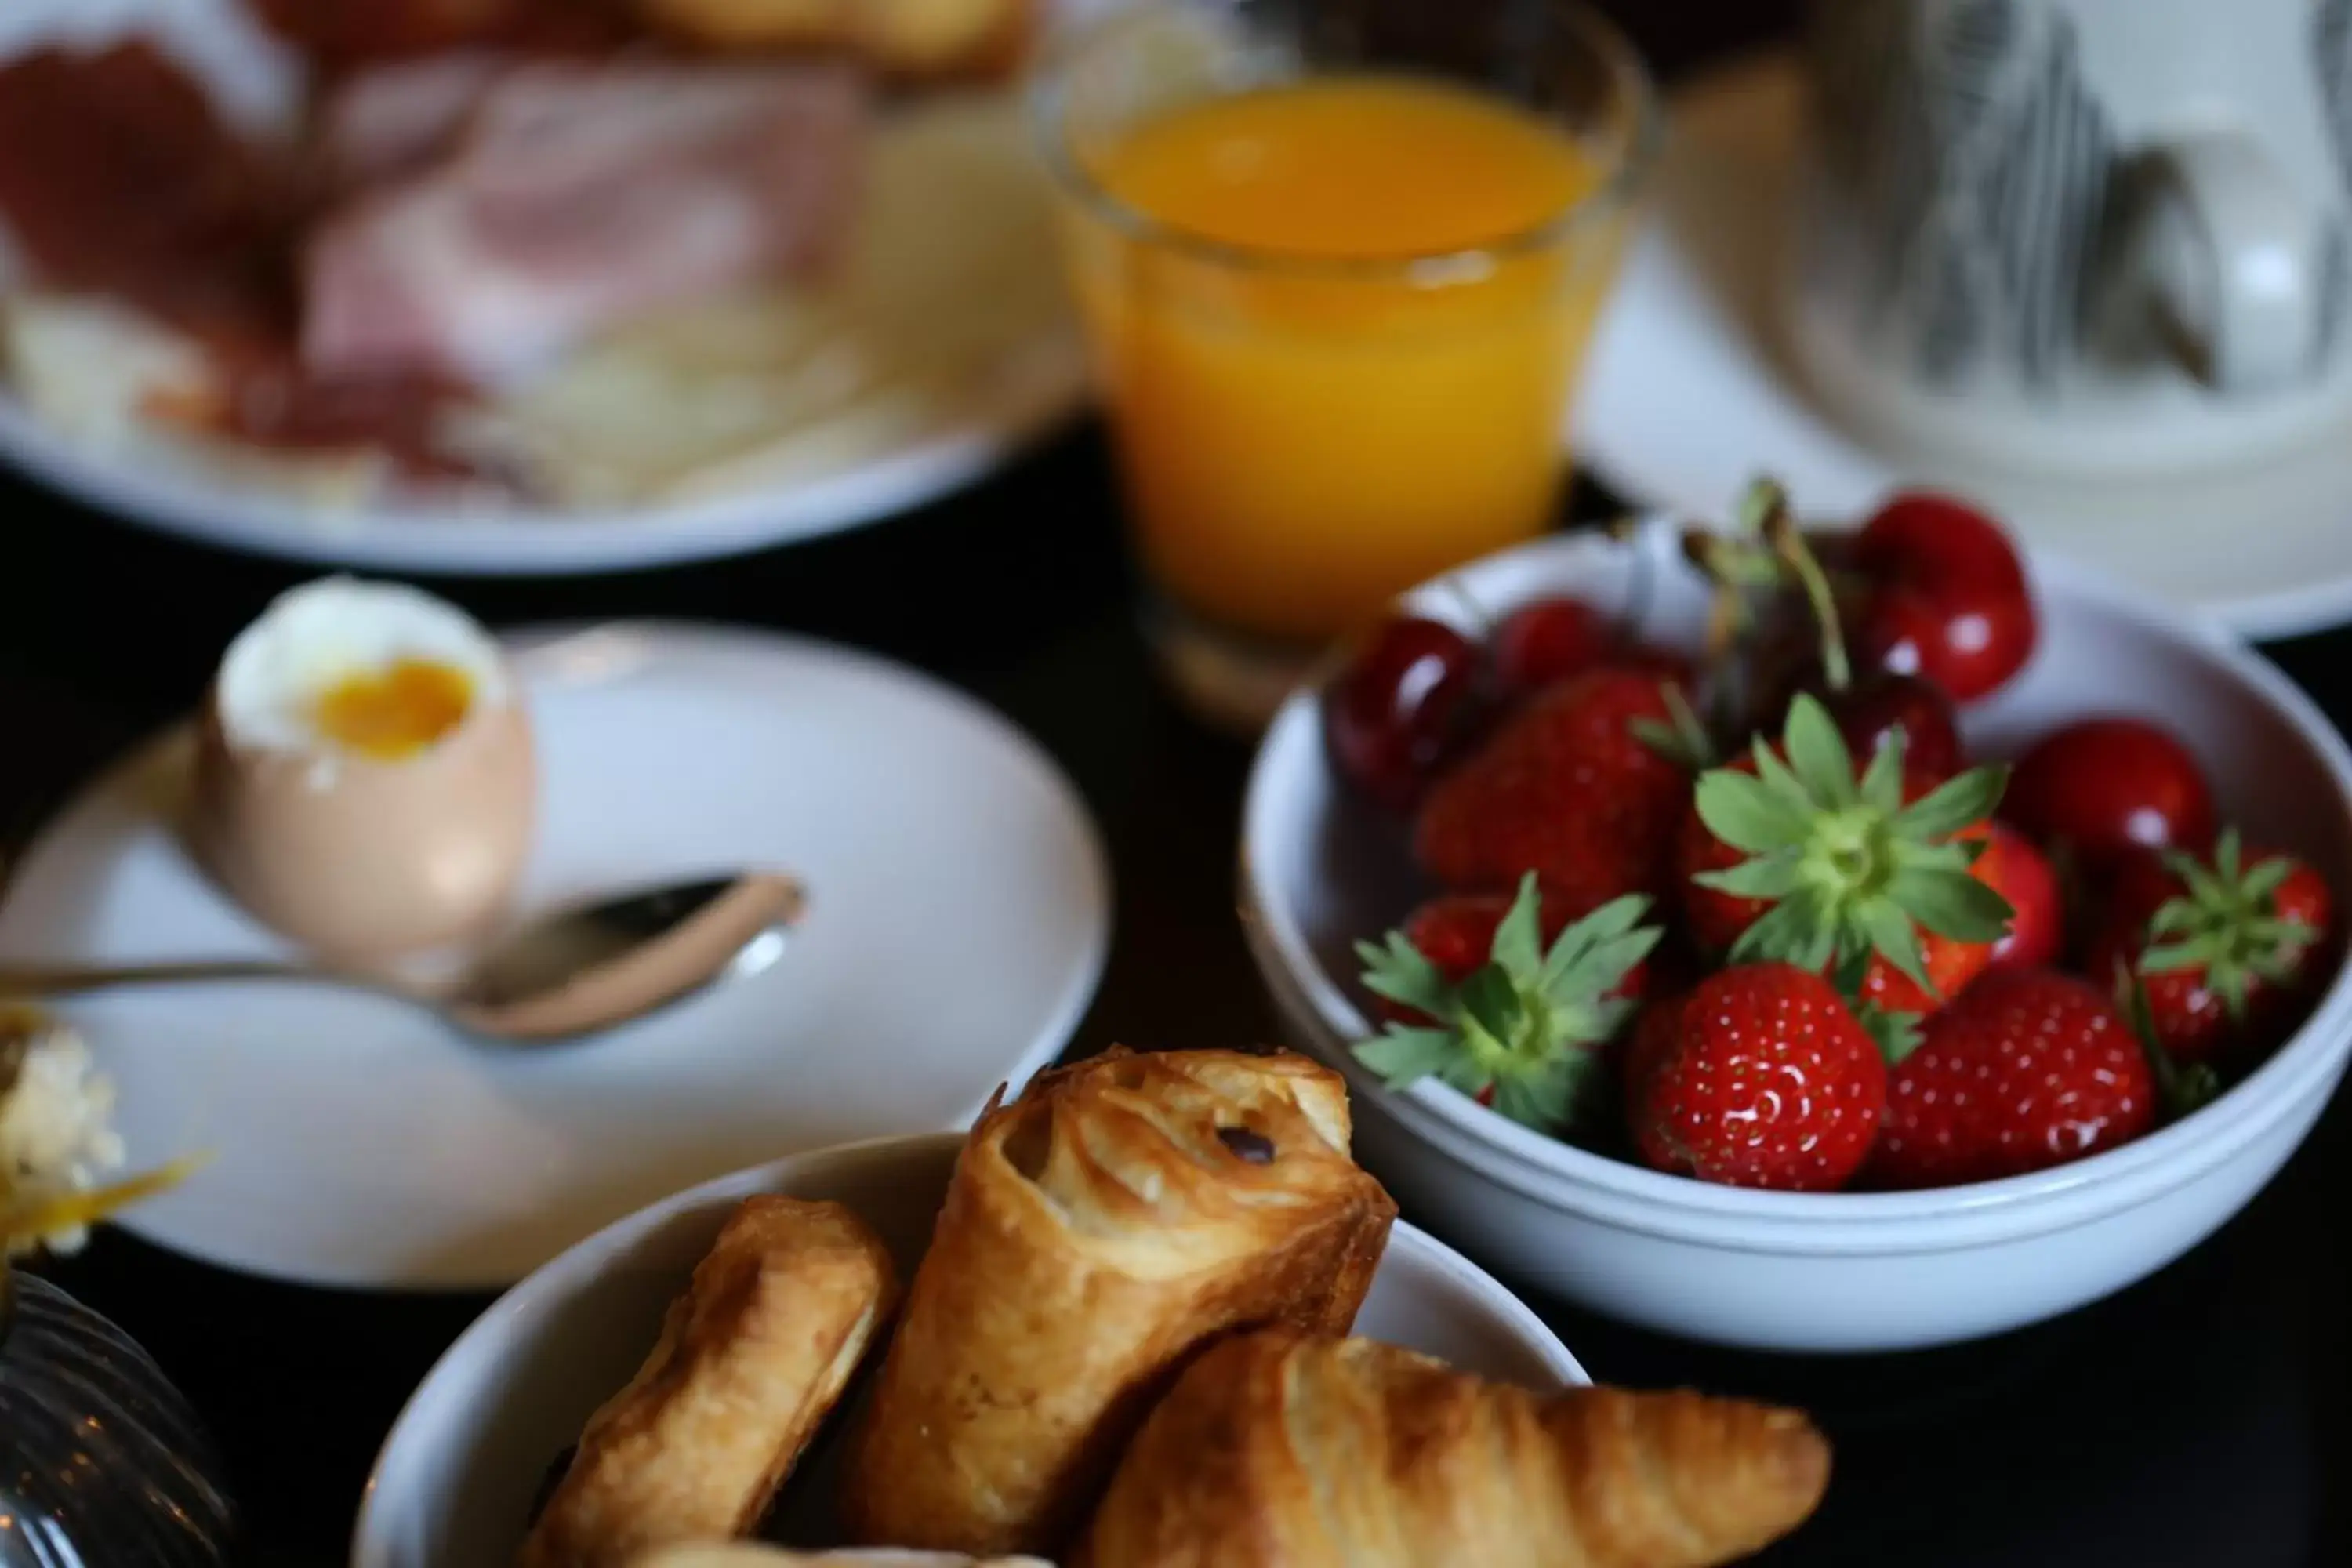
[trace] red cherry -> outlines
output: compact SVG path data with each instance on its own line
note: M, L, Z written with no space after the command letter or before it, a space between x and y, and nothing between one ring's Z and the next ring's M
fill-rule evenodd
M2056 963L2063 942L2065 924L2062 889L2053 866L2028 838L2006 824L1997 821L1989 826L1987 846L1977 862L1978 876L2008 901L2015 912L2007 933L1993 945L1988 969L2005 967L2047 967Z
M2195 758L2177 740L2155 725L2129 717L2106 717L2080 721L2042 737L2016 765L2003 802L2003 813L2012 823L2050 844L2064 844L2088 868L2110 865L2135 847L2203 851L2216 833L2216 813L2210 787Z
M1870 594L1853 627L1856 658L1860 665L1931 679L1958 701L1971 701L1992 693L2024 667L2037 640L2038 628L2032 603L2022 593L1971 587L1928 589L1904 584L1882 584Z
M1856 658L1864 665L1930 679L1958 702L1973 701L2000 688L2029 661L2039 629L2023 567L2000 527L1977 510L1948 498L1916 492L1897 496L1869 521L1844 552L1847 564L1871 584L1854 615L1852 630Z
M1832 691L1817 676L1803 686L1825 704L1855 759L1873 755L1897 727L1905 732L1906 770L1942 780L1961 771L1965 759L1952 703L1937 686L1918 677L1880 670L1862 672L1843 691Z
M1928 587L1939 584L2008 591L2022 597L2027 592L2026 574L2015 549L2000 525L1978 509L1955 499L1926 491L1901 492L1885 503L1854 537L1844 553L1854 569L1881 581L1900 581Z
M1471 736L1479 712L1482 659L1479 649L1454 627L1421 617L1399 617L1384 623L1360 646L1324 694L1323 715L1327 751L1339 776L1368 797L1396 810L1407 810Z
M1607 661L1616 643L1616 632L1600 611L1581 601L1565 596L1536 600L1512 612L1496 629L1491 639L1491 653L1499 684L1507 698L1518 698Z

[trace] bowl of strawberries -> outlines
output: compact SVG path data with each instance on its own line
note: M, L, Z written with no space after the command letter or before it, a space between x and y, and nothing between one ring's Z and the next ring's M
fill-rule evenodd
M1428 584L1285 706L1261 744L1244 815L1243 916L1254 955L1295 1043L1351 1078L1363 1158L1423 1220L1518 1282L1654 1328L1715 1342L1792 1351L1887 1350L1969 1339L2053 1316L2138 1280L2212 1233L2273 1176L2316 1120L2352 1054L2342 899L2352 896L2352 754L2307 698L2234 640L2054 559L2026 558L1994 521L1951 497L1906 492L1853 526L1801 525L1778 487L1759 482L1719 531L1653 522L1540 541Z

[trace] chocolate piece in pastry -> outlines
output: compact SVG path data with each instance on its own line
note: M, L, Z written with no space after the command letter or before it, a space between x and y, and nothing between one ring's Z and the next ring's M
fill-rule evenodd
M1082 1568L1421 1568L1433 1564L1476 1564L1478 1568L1707 1568L1750 1553L1803 1521L1826 1486L1830 1453L1822 1437L1799 1413L1687 1393L1642 1394L1599 1387L1546 1396L1475 1378L1413 1352L1368 1340L1326 1341L1274 1330L1226 1340L1194 1361L1128 1449L1076 1560Z
M1075 1532L1128 1438L1188 1354L1210 1337L1236 1327L1279 1322L1322 1334L1346 1332L1368 1287L1396 1211L1383 1189L1351 1160L1346 1089L1335 1073L1297 1057L1206 1051L1149 1055L1117 1053L1040 1076L1016 1103L991 1106L969 1136L862 1426L853 1436L841 1510L854 1541L975 1552L1052 1553Z
M623 1564L658 1546L747 1535L837 1398L896 1301L898 1284L887 1249L855 1215L837 1204L755 1195L736 1210L667 1315L659 1341L631 1383L590 1417L571 1465L541 1514L520 1553L522 1568L597 1568Z

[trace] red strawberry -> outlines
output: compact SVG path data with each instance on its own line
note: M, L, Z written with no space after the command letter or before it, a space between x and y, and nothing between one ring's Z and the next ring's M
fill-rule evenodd
M2156 1040L2176 1061L2195 1062L2265 1050L2290 1031L2294 1013L2324 963L2332 927L2332 900L2326 885L2308 866L2275 849L2241 847L2235 829L2225 830L2209 857L2141 852L2119 862L2109 887L2105 914L2092 944L2087 970L2100 981L2128 968L2143 984Z
M1512 908L1513 900L1499 894L1444 894L1423 903L1407 917L1401 934L1448 984L1457 985L1491 959L1496 932ZM1645 992L1647 960L1634 964L1611 995L1637 1002ZM1382 1020L1427 1025L1437 1020L1384 997L1375 998ZM1539 938L1544 944L1551 944L1569 923L1553 903L1546 900L1539 911Z
M1671 728L1675 717L1656 675L1603 668L1546 689L1509 719L1486 744L1439 781L1423 805L1415 835L1419 862L1437 882L1459 890L1493 891L1509 889L1531 870L1564 915L1576 918L1627 893L1660 891L1669 847L1690 788L1686 774L1635 734L1640 724Z
M1497 683L1508 697L1524 697L1562 679L1608 663L1617 642L1617 631L1600 609L1575 598L1561 596L1532 600L1511 613L1496 626L1490 638L1490 653Z
M1391 1019L1381 1035L1356 1045L1353 1055L1396 1089L1432 1075L1523 1124L1551 1131L1576 1120L1604 1050L1632 1012L1643 961L1659 938L1658 928L1639 924L1650 900L1636 895L1617 900L1570 924L1547 944L1540 931L1538 879L1529 873L1492 932L1486 959L1456 977L1401 931L1391 931L1384 945L1358 943L1364 984L1390 1008ZM1442 921L1444 942L1457 949L1473 918L1457 901Z
M2050 965L2058 960L2065 940L2065 910L2060 881L2053 865L2029 838L2002 822L1989 825L1986 847L1971 869L2011 906L2013 913L2007 933L1992 945L1987 967Z
M1888 1088L1885 1125L1869 1172L1874 1184L1901 1188L1942 1186L1997 1179L2066 1163L2126 1142L2147 1131L2156 1118L2157 1089L2144 1048L2104 994L2083 980L2042 969L2007 968L1990 972L1921 1026L1919 1043L1895 1070Z
M1770 963L1728 968L1705 979L1676 1005L1654 1008L1643 1018L1628 1072L1629 1121L1642 1157L1655 1168L1726 1184L1804 1191L1834 1190L1846 1183L1868 1156L1885 1103L1886 1069L1879 1046L1827 982L1816 973L1785 963Z
M1832 973L1851 994L1889 1012L1927 1013L1981 972L2013 911L1974 869L1968 842L1999 797L2004 776L1999 769L1976 770L1939 783L1903 767L1902 747L1889 743L1860 771L1822 703L1802 693L1790 704L1786 736L1778 749L1759 744L1748 757L1702 775L1677 842L1685 924L1701 946L1743 963L1772 958Z

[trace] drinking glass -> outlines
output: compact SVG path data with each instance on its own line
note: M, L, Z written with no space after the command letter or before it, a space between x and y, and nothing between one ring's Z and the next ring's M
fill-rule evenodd
M1658 136L1654 91L1638 58L1606 21L1567 0L1388 0L1388 4L1259 4L1243 0L1148 0L1070 36L1044 63L1032 99L1043 148L1059 190L1065 251L1118 455L1128 517L1147 588L1145 624L1168 676L1199 711L1245 727L1260 723L1320 649L1373 619L1402 588L1538 531L1554 514L1568 460L1564 428L1578 374ZM1113 178L1124 148L1212 100L1334 80L1446 84L1512 110L1564 149L1576 177L1528 224L1426 248L1389 248L1377 236L1413 215L1332 209L1334 243L1321 243L1314 215L1288 214L1281 241L1263 244L1170 220ZM1256 155L1245 135L1195 149L1203 163ZM1378 183L1328 201L1381 202Z

